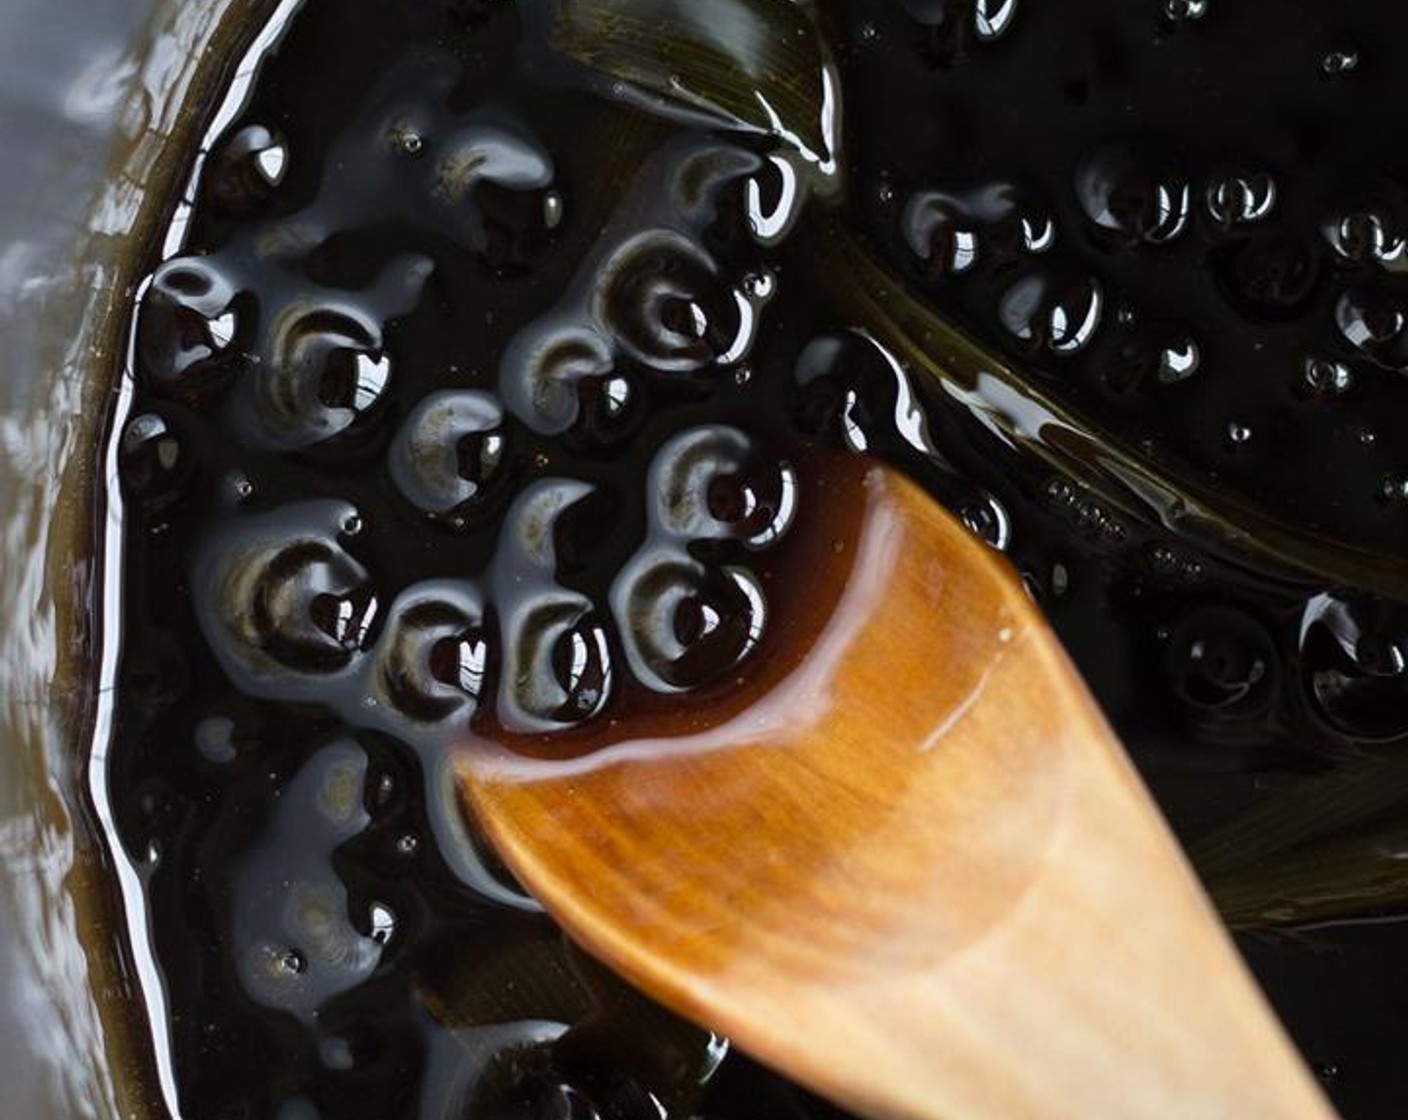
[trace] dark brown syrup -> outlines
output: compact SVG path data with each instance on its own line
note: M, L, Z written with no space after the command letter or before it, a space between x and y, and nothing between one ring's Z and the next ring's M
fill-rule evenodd
M883 456L920 481L1016 563L1195 855L1216 892L1219 880L1253 966L1348 1120L1397 1117L1408 1090L1396 1053L1408 1036L1408 887L1390 877L1330 907L1310 887L1258 895L1256 844L1278 860L1330 832L1379 852L1406 820L1408 605L1390 597L1408 547L1408 166L1398 152L1408 94L1408 10L1392 0L834 0L771 18L762 0L721 2L717 20L778 18L827 44L843 136L838 153L748 127L749 99L689 111L560 53L549 0L306 0L261 64L247 100L201 164L179 251L154 264L134 310L134 404L116 438L126 510L121 682L111 769L119 840L142 870L182 1112L190 1118L560 1120L823 1118L842 1114L639 998L574 951L461 826L450 787L450 754L476 737L513 737L539 751L630 717L710 720L785 657L844 503L817 464L845 448ZM1039 452L1059 424L1013 440L904 358L901 298L946 316L1074 424L1113 434L1176 495L1191 490L1290 527L1274 564L1228 520L1191 525L1171 499L1158 517ZM1300 790L1309 810L1224 835L1223 823ZM1324 560L1316 539L1373 562L1363 580ZM1316 783L1339 782L1339 825L1318 826ZM836 269L841 243L875 263L875 275ZM647 2L705 35L679 4Z

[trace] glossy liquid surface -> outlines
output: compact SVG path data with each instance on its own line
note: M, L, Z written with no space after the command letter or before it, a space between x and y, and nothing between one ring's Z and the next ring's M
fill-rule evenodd
M1186 840L1195 843L1252 805L1341 782L1342 821L1318 832L1290 810L1207 848L1205 869L1231 920L1254 929L1321 923L1308 933L1255 933L1243 947L1350 1120L1395 1116L1408 1087L1388 1056L1408 1034L1400 913L1408 894L1392 873L1408 737L1408 607L1393 601L1408 532L1398 425L1408 416L1408 193L1392 147L1405 90L1387 48L1408 33L1397 5L1065 2L844 1L823 6L811 93L842 104L839 150L824 126L785 143L707 112L687 115L561 56L547 4L309 1L264 60L250 98L200 166L195 193L135 309L133 414L117 437L128 520L123 672L113 770L122 843L142 858L185 1113L197 1117L823 1117L838 1113L629 993L575 953L462 832L448 790L450 745L508 733L536 751L627 716L709 721L785 651L838 515L817 448L873 451L905 468L1016 561ZM959 323L1016 380L959 394L925 375L920 307ZM1080 457L1050 451L1076 429L1116 439L1173 497L1139 506ZM1324 840L1344 870L1327 892L1290 856ZM1275 551L1237 538L1236 510L1250 508L1279 528ZM739 0L723 10L741 28L767 7ZM1192 494L1212 516L1182 518Z

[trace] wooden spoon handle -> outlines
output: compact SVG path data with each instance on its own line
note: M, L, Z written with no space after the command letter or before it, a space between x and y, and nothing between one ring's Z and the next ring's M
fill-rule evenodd
M511 867L583 946L645 990L815 1089L871 1116L896 1120L1328 1120L1333 1114L1261 996L1141 783L1068 660L1010 570L908 481L875 467L865 479L868 502L856 556L839 603L807 660L754 707L709 732L622 742L575 764L537 762L486 749L467 749L459 765L466 801Z

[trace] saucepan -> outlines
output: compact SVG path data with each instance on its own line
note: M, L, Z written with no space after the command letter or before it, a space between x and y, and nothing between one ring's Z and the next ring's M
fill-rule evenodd
M104 0L100 3L6 0L0 7L0 136L7 153L0 174L0 331L5 357L0 383L0 1078L5 1086L0 1114L34 1120L157 1116L171 1098L170 1076L153 1057L152 1030L159 1030L161 995L154 968L131 951L127 928L143 919L132 870L104 841L105 698L112 685L113 651L105 646L104 466L97 450L112 401L124 302L153 216L149 201L167 194L189 131L201 123L202 91L214 87L237 39L258 23L259 0Z

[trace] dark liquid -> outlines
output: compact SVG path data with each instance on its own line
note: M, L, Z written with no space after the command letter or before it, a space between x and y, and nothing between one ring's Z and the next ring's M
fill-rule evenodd
M842 279L818 276L819 247L848 237L1055 401L1165 471L1367 555L1404 555L1408 506L1398 428L1408 416L1408 191L1395 149L1407 83L1389 52L1408 32L1399 4L1078 2L1006 5L926 0L827 4L822 23L840 69L848 197L811 200L789 236L769 246L758 225L789 193L775 140L660 117L546 52L511 4L312 0L301 10L203 169L183 250L157 269L136 316L135 417L118 437L128 507L123 666L112 777L123 844L142 855L184 1113L194 1117L653 1117L824 1117L836 1111L644 1003L575 954L455 826L445 767L452 746L507 731L538 750L640 713L696 720L783 653L832 514L816 464L849 441L900 465L1012 555L1185 838L1192 841L1251 804L1345 768L1388 765L1408 743L1408 610L1344 578L1155 524L994 438L969 410L888 361L885 330L857 318ZM1320 912L1299 900L1234 916L1244 926L1339 923L1243 940L1251 961L1349 1120L1396 1116L1408 1087L1391 1053L1408 1038L1408 939L1392 919L1408 891ZM902 422L909 391L929 414L927 439ZM1404 824L1388 800L1353 835Z

